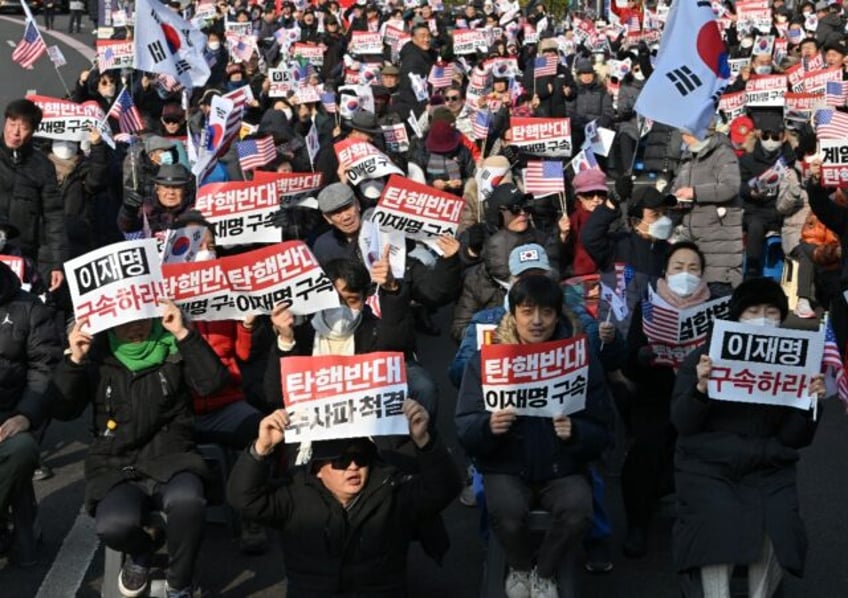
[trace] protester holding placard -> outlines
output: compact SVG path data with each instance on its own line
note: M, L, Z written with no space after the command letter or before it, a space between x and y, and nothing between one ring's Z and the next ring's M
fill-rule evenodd
M163 318L139 320L117 326L93 337L86 332L87 321L77 321L70 333L68 351L54 374L53 416L61 420L76 419L92 404L92 422L96 435L86 460L85 506L95 518L96 530L104 544L127 555L117 583L123 595L139 595L146 590L155 542L145 530L151 510L162 510L167 516L166 532L170 561L166 580L171 592L191 591L194 569L203 534L205 514L203 479L209 475L205 463L194 449L191 391L207 396L217 391L229 378L225 367L197 331L188 329L180 311L172 301L165 299Z
M709 397L708 390L713 366L706 346L689 355L678 374L671 403L671 418L678 434L675 458L675 484L677 495L677 516L673 537L673 556L685 596L728 594L734 565L747 565L749 593L753 596L771 596L780 584L783 570L799 576L803 574L807 540L799 513L796 479L796 464L799 458L798 450L811 444L817 425L815 404L824 397L824 381L822 375L814 375L804 395L812 397L813 409L806 410L785 406L719 401ZM778 283L768 278L745 280L731 296L729 320L769 328L778 327L788 314L787 299Z
M455 419L459 441L483 476L491 529L504 549L509 570L505 583L507 596L532 595L557 596L556 571L563 562L569 566L568 576L560 581L567 596L576 592L575 549L589 524L592 510L588 468L589 462L598 457L609 441L609 405L600 364L592 354L583 355L589 366L584 409L570 414L542 417L517 416L514 408L489 410L484 402L482 383L482 359L478 351L469 360L458 395ZM563 296L558 285L546 276L529 276L516 281L509 293L509 309L495 333L495 344L526 346L572 337L570 325L560 318ZM552 526L545 533L537 558L525 523L528 511L540 507L552 513ZM519 367L520 372L533 373L533 366ZM508 375L522 375L511 364ZM558 367L565 371L565 362L558 362ZM490 575L503 575L499 570Z
M289 419L285 410L278 409L260 422L258 438L239 459L230 475L227 491L228 501L246 517L280 529L287 576L286 594L291 598L309 598L347 594L388 598L407 595L407 558L410 545L422 522L431 520L447 507L460 490L460 479L454 462L444 444L430 432L432 428L426 409L410 398L403 403L403 413L407 418L418 472L412 475L385 465L377 458L375 445L366 437L315 441L310 464L293 470L282 487L269 484L272 452L284 441Z

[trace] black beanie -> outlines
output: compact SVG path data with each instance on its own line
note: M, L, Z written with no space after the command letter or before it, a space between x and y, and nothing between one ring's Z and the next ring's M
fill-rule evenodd
M781 321L785 320L789 311L787 298L779 283L771 278L763 277L746 280L735 289L731 297L729 308L729 320L738 321L743 312L752 305L767 304L778 308L781 313Z

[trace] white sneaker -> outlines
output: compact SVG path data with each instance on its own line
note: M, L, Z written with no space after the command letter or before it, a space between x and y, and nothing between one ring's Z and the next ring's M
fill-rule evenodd
M530 594L531 598L558 598L558 590L556 580L551 578L544 578L539 576L535 567L531 575L531 590Z
M505 593L508 598L531 598L531 575L530 571L523 571L510 568L505 583Z
M799 298L797 302L795 307L794 312L796 316L803 319L807 319L814 318L816 315L810 304L808 299L804 298Z

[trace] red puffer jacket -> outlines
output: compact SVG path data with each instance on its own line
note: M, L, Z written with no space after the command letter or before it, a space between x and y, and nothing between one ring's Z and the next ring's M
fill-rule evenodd
M220 409L229 404L241 400L245 400L245 396L241 386L242 377L237 360L245 361L249 358L251 350L251 331L247 329L239 322L231 320L209 322L201 321L193 323L198 332L212 348L230 374L230 382L217 392L203 397L193 392L193 399L194 411L196 415L202 415Z

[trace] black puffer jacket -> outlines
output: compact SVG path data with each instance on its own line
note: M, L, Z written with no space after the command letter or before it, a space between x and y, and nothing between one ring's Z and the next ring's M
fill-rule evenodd
M133 373L120 363L111 352L105 334L98 337L86 361L79 365L66 358L59 364L53 379L56 395L53 405L53 416L61 420L75 419L92 403L92 430L95 435L85 462L86 489L85 496L86 506L91 513L97 502L115 485L127 480L152 479L158 482L167 482L176 472L189 471L204 476L207 470L201 456L195 452L191 391L204 396L216 392L229 380L228 372L212 349L196 331L191 331L187 337L177 343L178 351L168 357L162 364ZM111 418L118 423L111 435L105 435L107 421Z
M20 289L20 280L5 263L0 262L0 425L14 415L26 415L32 429L37 428L42 422L48 411L47 391L53 370L60 360L62 351L51 313L37 297Z
M397 108L400 114L405 118L413 111L418 117L427 100L421 101L417 100L412 85L410 74L419 75L425 82L436 59L433 50L424 51L413 43L408 43L400 50L400 65Z
M6 146L4 142L0 142L0 216L6 215L12 225L19 229L20 235L15 241L25 256L38 262L39 267L44 271L59 270L67 257L67 242L65 230L64 211L56 180L55 168L44 154L34 149L30 141L17 151L18 159L13 159L13 151Z
M461 488L461 482L455 465L445 446L437 440L432 445L416 452L420 474L405 475L392 468L373 465L364 489L346 510L318 479L305 468L298 468L280 488L269 487L270 460L258 461L245 451L230 474L227 492L228 502L241 511L245 517L280 529L288 579L287 597L292 598L336 598L344 596L360 598L402 598L407 595L406 565L409 545L422 522L430 521L449 505Z

